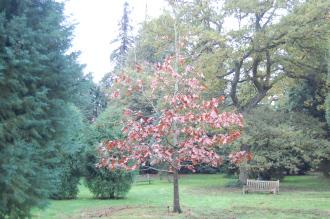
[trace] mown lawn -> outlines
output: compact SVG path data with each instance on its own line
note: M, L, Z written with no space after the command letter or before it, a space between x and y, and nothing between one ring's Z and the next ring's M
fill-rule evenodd
M49 206L43 210L37 209L33 211L33 218L47 219L48 218L118 218L330 218L330 181L327 180L317 175L301 176L291 176L287 177L280 184L280 194L276 195L257 193L242 195L241 190L226 186L234 183L235 179L227 178L223 175L182 175L180 181L180 195L182 208L184 212L180 215L171 213L172 199L172 185L165 180L155 179L151 185L140 183L133 186L125 199L113 200L95 200L87 188L81 185L78 200L51 201Z

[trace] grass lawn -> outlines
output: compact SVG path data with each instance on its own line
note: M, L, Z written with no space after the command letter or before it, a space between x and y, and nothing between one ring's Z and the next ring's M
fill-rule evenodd
M170 212L172 205L172 185L165 180L155 179L151 185L142 183L135 184L130 191L125 199L113 200L95 200L87 188L81 185L78 200L51 201L49 206L43 210L35 209L33 212L33 218L47 219L48 218L118 218L233 218L330 218L330 182L317 175L301 176L291 176L287 177L280 184L280 194L276 195L261 193L255 193L242 195L241 189L231 188L225 185L235 182L235 179L227 178L223 175L183 175L180 179L180 190L182 214L174 214Z

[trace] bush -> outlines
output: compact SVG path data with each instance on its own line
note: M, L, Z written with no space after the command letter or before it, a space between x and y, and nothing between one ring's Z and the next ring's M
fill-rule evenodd
M83 158L83 154L86 149L86 138L85 140L86 125L84 124L82 115L78 108L73 105L69 104L67 108L63 113L63 118L65 118L65 123L63 123L63 127L61 135L61 138L59 138L55 145L56 150L58 151L56 157L58 161L56 168L58 171L56 176L57 180L54 184L56 188L54 192L51 194L50 198L55 199L73 199L77 197L78 191L78 186L81 174L80 170L82 165Z
M321 161L319 166L318 169L322 172L325 177L330 178L330 160L326 159L325 159Z
M68 157L66 161L65 159L65 164L63 164L62 170L59 176L60 178L59 182L57 184L57 191L50 196L52 197L50 198L59 200L62 199L75 199L77 196L79 190L78 187L80 179L80 171L78 171L78 169L76 165L78 161L71 157Z
M208 165L199 165L195 167L196 173L207 174L215 174L219 172L219 169Z
M133 172L128 172L121 170L117 170L111 171L105 168L99 168L94 165L98 162L96 155L91 150L86 156L87 164L86 168L85 179L86 185L94 195L97 198L102 199L106 199L123 198L127 194L130 189L133 182L133 176L134 178Z
M248 163L247 167L249 170L249 177L253 178L270 179L281 179L287 175L291 175L304 174L312 168L316 167L320 160L324 159L328 154L324 152L328 146L328 142L325 138L325 132L323 128L324 124L320 122L316 119L303 113L289 113L285 111L277 111L263 107L255 109L245 116L245 129L241 138L229 147L234 151L240 150L243 145L248 145L253 155L253 160Z

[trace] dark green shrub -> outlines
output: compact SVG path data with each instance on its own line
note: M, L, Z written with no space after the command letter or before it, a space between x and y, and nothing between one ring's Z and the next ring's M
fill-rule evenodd
M73 199L77 197L78 191L78 186L81 175L82 174L80 170L82 166L84 157L83 155L86 148L86 144L85 133L87 129L85 124L84 124L82 115L78 108L71 104L69 104L63 114L65 121L64 127L61 133L61 138L59 138L55 146L58 150L58 155L55 157L58 159L58 163L56 166L58 170L56 183L54 183L56 190L52 193L50 197L54 199Z
M78 187L80 179L80 172L77 167L78 161L72 157L68 157L68 159L64 161L66 163L64 163L60 174L59 175L60 180L59 181L56 186L57 187L57 191L51 195L52 200L53 199L75 199L77 196L79 190Z
M207 174L215 174L219 172L219 169L208 165L199 165L195 167L196 173Z
M325 159L321 161L319 166L318 169L322 172L325 177L330 178L330 160L326 159Z
M316 119L306 114L297 112L291 113L284 111L276 111L272 109L264 107L260 107L255 109L245 116L245 128L241 138L228 147L233 151L239 151L242 145L248 145L253 155L253 159L247 165L250 178L259 178L267 180L272 179L281 179L287 175L291 175L304 174L312 168L316 168L319 164L319 161L325 158L328 154L326 153L329 143L325 138L325 132L323 128L324 124L320 122ZM222 151L226 154L231 153L228 151ZM231 167L230 163L227 167Z
M86 159L87 163L86 166L85 179L86 185L94 195L97 198L102 199L106 199L123 198L127 194L130 189L133 182L133 178L134 176L133 172L128 172L121 170L117 170L111 171L105 168L99 168L95 165L98 161L96 155L91 151L86 155Z

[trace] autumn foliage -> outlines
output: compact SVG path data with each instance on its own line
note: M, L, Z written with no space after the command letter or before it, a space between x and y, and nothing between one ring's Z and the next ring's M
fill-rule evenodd
M151 115L145 115L141 112L128 109L124 110L125 119L122 132L126 138L122 139L105 141L99 149L101 158L98 165L112 169L122 168L128 170L134 170L148 161L153 165L160 163L167 163L170 171L178 170L184 166L193 170L195 165L202 163L217 166L221 163L222 159L213 149L218 146L230 143L239 137L243 124L242 115L235 112L221 112L220 109L225 99L223 96L209 100L203 100L202 95L206 88L202 83L203 75L195 72L193 67L184 64L184 59L180 56L176 61L174 57L168 57L163 64L157 64L148 80L135 79L124 73L116 77L112 99L119 99L137 93L141 98L145 98L152 109ZM136 74L142 74L143 67L138 65ZM235 160L240 155L235 154ZM177 62L179 66L173 67Z

